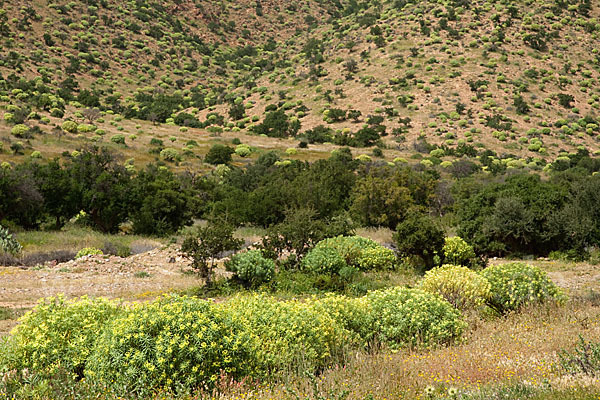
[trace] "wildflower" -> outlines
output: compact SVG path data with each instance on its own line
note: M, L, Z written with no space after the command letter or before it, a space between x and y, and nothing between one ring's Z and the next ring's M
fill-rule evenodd
M458 389L453 387L452 387L448 389L448 395L453 398L457 396L458 394Z
M433 396L434 392L435 392L435 388L432 386L427 386L425 389L425 394L428 396Z

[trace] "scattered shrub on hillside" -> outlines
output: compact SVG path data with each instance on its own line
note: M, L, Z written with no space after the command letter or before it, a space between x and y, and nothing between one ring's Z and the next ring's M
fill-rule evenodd
M490 307L500 313L505 313L509 311L516 310L530 303L540 302L555 301L561 303L566 299L561 290L552 282L544 271L537 267L523 263L508 263L506 264L494 265L485 269L480 273L491 283L491 296L487 302Z
M106 322L118 314L119 308L115 303L103 298L91 299L84 297L73 300L66 300L61 296L41 299L37 306L20 319L20 324L12 331L8 344L10 351L9 360L3 360L11 368L21 369L28 368L34 371L51 374L63 369L81 377L89 357L94 348L96 338L103 328Z
M235 149L235 154L241 157L246 157L250 155L252 151L251 152L251 148L248 145L244 144L238 144Z
M232 158L232 154L235 152L234 149L228 146L220 144L214 144L209 150L209 151L205 157L204 162L215 165L222 164L227 164L231 162Z
M77 131L78 125L76 122L68 120L68 121L63 122L61 126L62 130L69 133L74 133Z
M11 132L15 137L22 138L26 138L30 132L30 128L27 126L23 124L19 124L12 127Z
M151 393L158 388L177 390L213 386L222 373L235 379L254 375L252 359L254 350L253 335L225 312L206 301L183 297L163 297L149 304L136 304L110 324L98 341L86 371L86 376L112 386L127 395L136 394L143 395Z
M476 256L472 246L471 246L465 241L461 237L456 236L445 238L443 249L444 258L445 262L456 265L468 265Z
M116 144L125 145L125 136L122 134L114 134L110 139L110 141Z
M450 265L444 265L428 270L418 286L423 290L440 295L457 308L462 309L466 309L476 307L484 304L491 294L490 290L491 286L486 278L464 266Z
M570 375L583 374L595 377L600 374L600 343L596 342L586 341L581 335L578 343L575 347L573 352L562 350L559 354L560 366Z
M101 255L103 254L102 250L95 248L91 247L87 247L78 251L78 252L75 257L76 259L79 258L90 255Z
M235 273L237 278L247 286L257 286L263 283L271 280L275 272L275 262L272 260L264 257L260 250L251 250L246 252L234 254L230 260L225 263L227 270Z
M177 161L180 157L179 153L176 149L172 148L166 148L160 151L160 157L167 161L172 161L170 162Z

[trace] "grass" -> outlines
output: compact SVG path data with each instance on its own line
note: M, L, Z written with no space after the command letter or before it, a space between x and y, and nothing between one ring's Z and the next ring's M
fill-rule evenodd
M108 243L129 247L134 253L137 248L150 248L162 246L166 241L163 239L155 239L136 235L104 234L85 227L68 226L59 231L24 231L16 233L16 239L20 242L23 247L23 256L35 253L45 253L55 251L71 251L75 253L81 249L87 247L93 247L101 249Z

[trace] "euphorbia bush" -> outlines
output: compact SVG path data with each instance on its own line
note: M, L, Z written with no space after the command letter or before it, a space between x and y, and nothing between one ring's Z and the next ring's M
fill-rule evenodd
M135 304L122 316L114 320L99 339L86 371L86 377L111 385L124 393L148 394L155 388L178 389L190 389L214 384L221 373L236 378L254 375L254 353L256 346L252 333L220 308L209 302L193 298L172 296L161 298L149 304Z
M472 246L471 246L465 241L461 238L457 236L445 238L445 242L443 248L444 257L446 262L450 264L457 265L468 265L475 257L475 253Z
M516 310L530 303L539 302L555 301L561 303L565 301L566 297L558 287L551 281L546 273L539 268L528 264L516 262L491 266L483 270L481 273L491 284L491 296L488 301L489 306L501 313L505 313L512 310Z
M462 309L467 309L482 305L491 296L490 285L487 279L476 272L466 267L453 265L445 265L428 270L418 286L423 290L440 295L457 308Z
M366 339L386 344L392 348L419 346L431 346L442 343L448 343L461 335L466 326L459 311L441 297L421 290L398 287L390 289L371 292L365 296L366 305L369 309L368 326L372 327L372 338Z
M103 298L92 299L85 297L75 300L66 300L61 296L43 299L30 311L20 319L20 323L12 332L5 350L7 356L3 361L7 367L19 369L28 368L34 371L51 374L61 369L81 376L90 355L93 350L98 333L102 331L105 324L120 312L120 308L116 303Z
M347 347L351 335L333 318L325 313L318 312L309 302L291 301L282 301L263 295L239 296L217 306L228 312L234 320L239 322L254 335L258 337L259 345L254 351L254 356L257 364L264 373L269 373L293 370L295 372L310 370L326 366L339 358Z
M239 280L248 286L256 286L271 280L275 272L275 262L272 260L264 257L260 250L251 250L249 251L235 254L225 264L227 270L235 273Z
M339 236L326 239L320 242L315 246L315 250L320 249L330 249L334 251L345 260L346 264L363 270L381 270L393 268L396 259L393 251L382 246L370 239L358 236Z

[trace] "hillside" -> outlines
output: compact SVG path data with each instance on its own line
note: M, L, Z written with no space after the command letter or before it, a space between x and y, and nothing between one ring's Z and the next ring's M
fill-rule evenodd
M371 154L373 144L380 148L386 161L414 159L428 165L447 165L458 158L487 155L484 165L539 169L554 161L568 162L569 153L598 151L600 92L600 55L598 47L600 9L589 0L517 1L314 1L138 1L122 2L111 0L62 1L0 1L0 104L4 117L0 125L3 161L18 162L30 158L65 156L91 142L109 144L137 164L160 159L176 162L181 168L208 169L201 161L211 142L236 138L256 149L286 149L304 141L308 146L293 157L310 160L325 157L335 146L352 145L358 153Z

